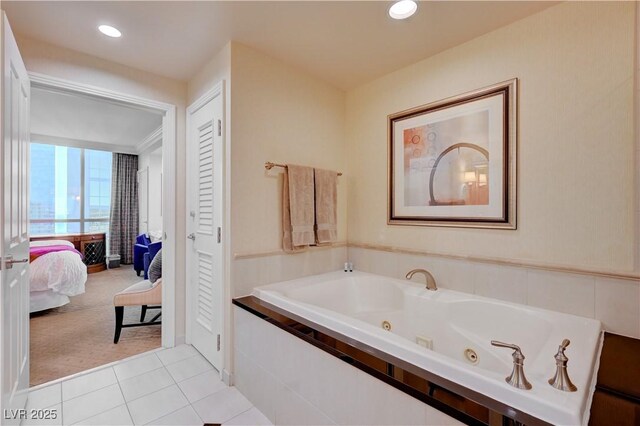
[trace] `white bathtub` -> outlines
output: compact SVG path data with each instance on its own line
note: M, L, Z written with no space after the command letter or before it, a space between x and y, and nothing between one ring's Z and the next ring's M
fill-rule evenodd
M254 290L253 295L269 303L380 350L553 424L574 425L587 424L601 340L601 323L595 320L448 290L428 291L423 284L359 272L346 273L341 271L259 287ZM568 372L578 391L571 393L552 388L546 381L555 373L554 354L565 337L572 341L566 352L569 359ZM519 345L525 356L524 368L526 376L533 386L531 390L515 389L504 381L512 369L512 350L490 346L491 339ZM465 351L468 347L478 354L476 365L466 359ZM416 337L431 339L432 351L416 343ZM392 332L382 329L382 321L391 322Z

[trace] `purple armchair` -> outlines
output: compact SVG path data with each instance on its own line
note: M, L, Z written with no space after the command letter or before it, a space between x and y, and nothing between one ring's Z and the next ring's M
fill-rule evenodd
M133 248L134 269L139 277L140 273L145 270L144 255L149 251L148 247L151 243L150 238L145 234L141 234L136 237L136 243Z

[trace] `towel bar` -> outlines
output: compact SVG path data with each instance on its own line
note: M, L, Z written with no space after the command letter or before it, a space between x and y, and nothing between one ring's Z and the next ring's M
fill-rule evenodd
M279 167L286 168L287 166L288 165L269 162L265 162L265 169L268 170L272 169L274 167ZM341 172L337 172L338 177L339 176L343 176Z

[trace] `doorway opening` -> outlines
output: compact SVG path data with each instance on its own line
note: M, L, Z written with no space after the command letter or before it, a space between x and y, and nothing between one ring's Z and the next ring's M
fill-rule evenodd
M175 164L169 160L175 158L175 106L29 72L32 93L31 126L30 245L41 249L46 254L32 261L31 272L54 270L51 261L61 270L60 283L51 282L51 273L43 275L40 284L43 288L35 288L31 278L30 287L30 385L34 386L71 375L157 348L175 346L175 203L167 202L175 196ZM85 282L82 276L74 277L72 259L80 258L86 269ZM155 299L133 300L147 290ZM52 259L57 256L67 260Z

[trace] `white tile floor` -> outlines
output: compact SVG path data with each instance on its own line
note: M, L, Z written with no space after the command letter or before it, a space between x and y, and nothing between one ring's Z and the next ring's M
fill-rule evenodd
M182 345L174 348L155 351L123 361L96 371L37 388L30 392L27 409L56 410L57 416L55 420L39 420L31 419L23 421L22 425L69 425L73 424L92 425L202 425L206 423L219 423L233 425L270 425L269 420L258 410L234 387L228 387L220 381L218 372L190 345Z

